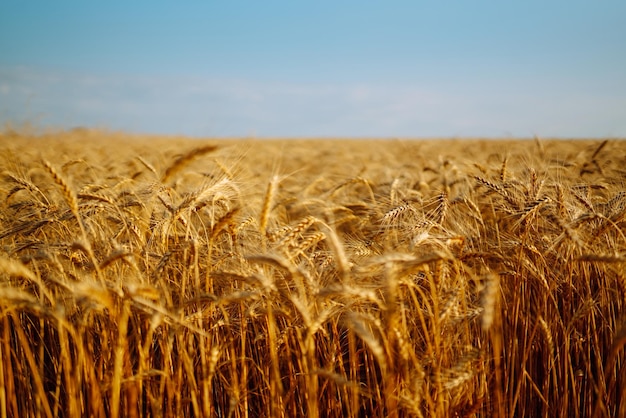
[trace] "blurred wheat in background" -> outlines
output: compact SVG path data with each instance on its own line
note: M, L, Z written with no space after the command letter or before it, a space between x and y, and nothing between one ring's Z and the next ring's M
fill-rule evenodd
M0 416L9 416L217 416L437 417L520 416L605 417L626 415L624 362L626 273L626 143L619 141L212 141L127 137L117 134L76 131L37 137L5 134L0 142Z

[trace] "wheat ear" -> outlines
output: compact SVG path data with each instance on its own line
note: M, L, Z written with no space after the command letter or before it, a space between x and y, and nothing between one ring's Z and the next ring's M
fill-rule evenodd
M274 175L268 184L263 203L262 209L259 220L259 229L262 236L265 236L267 231L267 226L271 209L273 203L275 192L277 188L279 181L279 177L276 175Z
M63 196L70 209L79 222L82 229L82 221L80 220L78 202L77 197L73 190L69 186L67 182L54 168L49 162L44 160L43 163L44 166L53 179L56 184L62 188Z
M207 145L202 147L196 148L185 154L176 159L166 170L161 182L165 183L168 180L175 174L180 171L183 167L187 165L194 159L198 157L213 151L218 148L216 145Z
M62 190L64 198L70 209L77 221L82 236L82 240L79 244L84 248L92 263L96 272L98 278L102 279L101 271L90 242L87 235L85 227L79 212L78 199L76 194L70 187L68 183L54 168L49 162L44 160L43 164L55 182Z

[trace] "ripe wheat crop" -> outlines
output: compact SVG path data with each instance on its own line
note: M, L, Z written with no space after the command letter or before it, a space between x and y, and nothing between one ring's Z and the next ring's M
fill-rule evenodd
M626 314L626 142L608 141L462 141L198 140L128 137L118 134L76 131L32 137L4 134L0 141L0 417L37 416L375 417L555 417L626 416Z

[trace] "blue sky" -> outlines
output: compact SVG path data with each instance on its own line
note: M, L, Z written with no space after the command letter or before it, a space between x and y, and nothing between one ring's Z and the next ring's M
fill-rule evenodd
M185 1L105 1L4 1L0 3L0 124L28 122L40 127L88 126L142 133L181 134L195 136L352 136L385 137L507 136L626 137L626 2L622 1L315 1Z

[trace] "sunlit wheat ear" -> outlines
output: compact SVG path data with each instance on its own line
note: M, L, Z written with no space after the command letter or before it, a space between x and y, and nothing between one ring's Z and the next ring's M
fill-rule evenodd
M221 351L219 346L215 345L211 347L211 348L208 365L208 379L212 378L215 374L218 362L221 355Z
M543 142L538 135L534 135L534 142L538 150L540 156L543 157L545 154L545 150Z
M461 385L465 382L472 378L475 374L474 368L472 366L473 363L480 359L481 354L480 350L472 347L471 346L467 353L461 357L453 367L442 372L439 378L442 379L444 388L451 390Z
M210 239L214 239L221 231L234 231L234 225L236 217L240 211L238 207L231 210L218 219L214 226L212 227Z
M446 321L449 317L453 319L459 316L458 313L459 293L460 293L458 288L454 288L450 293L446 295L441 295L444 297L442 302L444 302L440 304L441 307L439 315L439 321L442 322Z
M18 261L0 256L0 272L3 272L9 276L25 278L33 282L39 282L40 279L29 269L25 265Z
M68 182L53 168L51 164L46 161L43 161L43 165L52 177L55 183L62 188L64 198L72 213L76 219L82 235L80 244L90 259L98 276L102 279L101 272L90 242L88 239L85 227L79 212L78 200L76 195L73 190L69 187Z
M10 306L13 310L21 309L39 311L42 307L38 300L29 292L16 288L12 287L0 286L0 306L5 307L2 305Z
M326 238L326 235L322 232L317 232L307 236L300 242L296 248L296 250L300 252L305 251L318 243Z
M399 178L395 178L392 183L391 185L390 192L390 201L392 205L396 204L396 201L398 192L398 188L400 183L400 179Z
M554 360L555 353L554 349L555 349L552 333L549 326L543 317L539 316L538 322L544 334L545 338L550 354L552 360Z
M503 160L499 173L500 181L504 183L507 179L507 168L508 156L506 156Z
M320 226L326 237L330 247L333 252L336 263L337 269L343 281L348 278L351 266L345 252L345 248L335 230L326 224L320 222Z
M364 185L368 190L370 198L373 204L376 204L376 200L372 188L372 184L369 180L359 176L358 177L354 177L336 186L330 192L330 197L335 197L339 191L350 185L360 183Z
M596 213L595 209L592 204L589 200L588 197L574 190L573 190L572 194L577 201L583 206L584 206L589 213ZM585 191L589 194L589 190L588 187L584 187L581 191Z
M99 267L102 271L103 270L114 263L119 260L121 260L128 256L133 256L131 255L133 254L123 250L118 250L111 253L100 263Z
M448 212L449 204L448 195L447 191L442 191L437 197L436 217L436 221L440 226L445 220L446 216Z
M497 193L504 197L508 196L510 194L503 187L479 176L473 176L476 181L480 184L484 186L488 189Z
M52 302L55 296L48 291L47 286L40 277L19 261L0 256L0 275L3 273L11 277L25 279L39 287L39 292ZM22 292L16 288L10 286L12 281L5 280L5 282L0 287L0 304L4 304L3 299L9 299L13 298L18 299L27 304L30 304L31 300L31 293ZM40 309L39 304L36 304L37 309Z
M397 327L399 306L401 302L400 298L398 274L398 268L395 262L389 261L384 264L384 285L382 290L385 302L384 313L385 323L386 327L394 329Z
M544 185L545 181L538 178L537 172L533 167L530 170L530 177L531 175L529 191L530 198L535 200L539 199L539 195L540 195Z
M256 220L254 216L250 215L241 221L236 227L234 231L236 235L238 235L243 234L245 229L252 225L256 223Z
M270 242L274 243L277 242L283 238L292 231L292 227L288 225L285 225L278 228L273 229L266 232L266 236Z
M607 216L610 216L617 212L621 213L626 207L626 191L618 191L607 203Z
M251 263L264 264L276 267L282 270L285 274L287 281L295 280L298 286L302 289L304 276L302 271L291 263L291 261L286 258L276 254L261 254L259 255L253 255L245 257L245 260Z
M474 162L472 165L480 171L483 175L487 175L488 173L488 171L486 167L482 165L477 162Z
M300 234L306 230L318 220L313 216L308 216L303 219L290 230L277 245L282 246L287 246L291 244L293 240L295 240Z
M5 172L2 174L9 180L17 185L14 189L9 192L5 198L8 200L11 195L17 191L24 189L28 190L34 195L40 196L46 206L50 205L49 201L45 195L36 185L29 181L12 174L13 173Z
M584 254L579 257L578 260L583 261L596 262L611 263L615 263L626 262L626 254L620 254L616 253L614 254Z
M157 172L155 168L146 160L140 156L136 156L137 160L141 162L147 169L153 173L156 178L158 178L159 177Z
M176 159L166 170L161 180L164 184L170 179L177 173L190 163L196 158L211 152L219 148L215 145L207 145L205 146L199 147L192 150Z
M382 344L374 334L369 326L361 315L353 312L348 312L346 324L348 328L354 331L358 336L368 347L374 356L384 373L387 369L387 360L384 348Z
M481 318L481 326L484 331L488 331L492 326L494 319L500 287L500 279L498 274L490 273L487 278L481 299L481 303L483 310Z
M564 236L568 238L572 242L579 248L584 248L585 244L582 240L578 235L576 231L562 219L551 213L547 215L548 220L553 224L557 226L563 233L560 238ZM552 245L551 249L555 248L560 242L559 238L556 239Z
M402 214L408 211L414 209L410 203L405 203L395 207L387 211L384 215L382 219L382 225L388 226L394 224Z
M356 382L353 382L345 378L344 376L329 370L322 369L318 369L314 372L320 376L333 381L337 385L343 387L348 387L352 389L357 391L361 391L365 392L365 388Z
M318 296L325 298L330 297L338 297L345 300L348 303L357 305L361 302L370 302L382 310L385 305L378 295L374 290L352 285L343 285L338 283L334 283L322 289L318 292Z
M44 166L53 179L56 184L60 187L63 193L63 196L70 209L74 215L79 221L82 226L82 223L79 218L79 209L77 196L74 192L69 186L66 180L54 169L50 163L44 160L43 163Z
M270 180L267 186L266 192L264 197L263 204L259 219L259 229L262 236L266 236L268 222L274 199L276 190L280 181L279 175L274 175Z
M75 302L84 309L103 311L104 309L108 309L112 311L116 308L114 295L108 288L90 280L81 280L80 282L72 283L71 294L72 297ZM121 295L121 291L118 295Z
M560 218L565 218L567 213L567 208L564 201L564 195L563 188L558 182L555 186L556 194L556 198L557 216Z
M109 198L105 196L92 193L79 193L76 197L83 200L94 201L104 203L109 203L107 204L113 205L115 204L112 199Z

